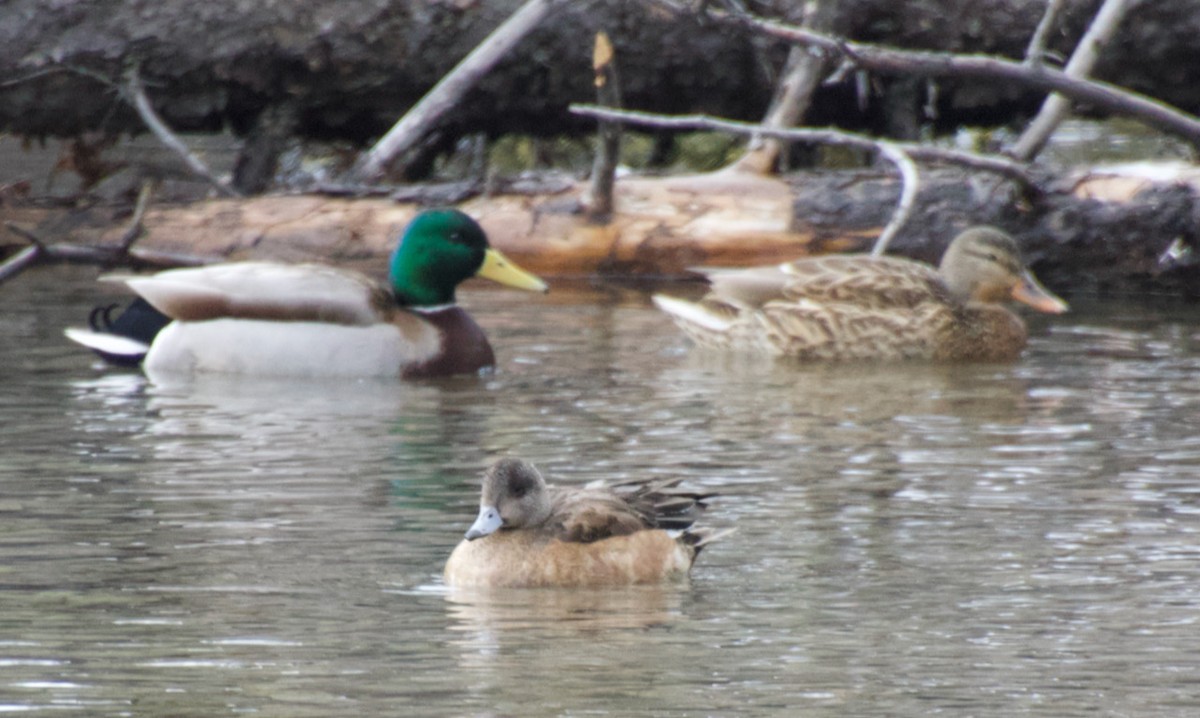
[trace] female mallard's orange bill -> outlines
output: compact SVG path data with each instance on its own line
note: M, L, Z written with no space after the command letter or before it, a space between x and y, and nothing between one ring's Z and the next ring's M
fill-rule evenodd
M1022 277L1022 281L1015 286L1012 291L1012 299L1025 304L1039 311L1047 313L1058 314L1066 312L1069 308L1066 302L1052 293L1041 285L1031 272L1025 271Z

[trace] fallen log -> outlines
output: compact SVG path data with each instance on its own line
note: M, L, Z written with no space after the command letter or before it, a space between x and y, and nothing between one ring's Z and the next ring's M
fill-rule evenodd
M548 277L683 278L694 265L741 266L779 261L815 253L869 250L892 213L901 192L901 181L885 171L801 172L779 180L733 172L660 178L622 178L616 184L614 221L605 225L592 224L581 208L585 182L551 195L478 196L457 205L480 221L495 245L524 267ZM1159 261L1174 246L1173 256L1196 256L1179 250L1200 246L1200 178L1181 170L1171 174L1142 172L1132 193L1114 195L1117 179L1113 172L1071 179L1030 201L1011 194L1011 184L982 181L951 169L927 170L908 222L893 240L889 252L933 262L954 234L970 224L995 224L1015 234L1039 277L1058 293L1152 292L1164 296L1200 299L1200 264ZM420 207L387 199L301 195L209 200L185 205L158 205L146 209L140 251L231 259L268 258L290 261L326 260L382 275L396 236ZM92 246L117 244L127 229L112 221L109 209L54 210L11 206L0 209L6 222L29 228L45 239ZM14 240L4 242L11 253L26 247Z

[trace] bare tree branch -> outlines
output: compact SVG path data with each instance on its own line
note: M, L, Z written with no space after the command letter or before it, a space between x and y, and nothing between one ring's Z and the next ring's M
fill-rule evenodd
M864 43L851 42L771 20L747 15L732 15L709 10L709 16L716 20L745 26L772 37L816 48L833 56L845 57L862 68L885 74L931 77L976 77L1011 82L1047 92L1058 92L1074 101L1086 103L1115 114L1132 117L1160 130L1177 135L1200 147L1200 119L1147 96L1099 81L1076 79L1043 64L1030 65L990 56L900 50ZM678 13L692 12L674 0L647 0Z
M38 234L19 225L7 220L4 224L7 229L28 242L34 247L44 249L46 244Z
M220 180L211 171L167 126L158 115L146 94L141 82L138 70L135 66L128 73L123 92L132 103L142 120L155 136L169 149L181 158L193 173L207 181L220 192L228 196L239 197L241 193Z
M1046 10L1037 27L1026 51L1025 60L1027 64L1034 65L1040 64L1045 61L1047 42L1048 38L1066 1L1064 0L1048 0Z
M1129 0L1106 0L1102 6L1072 55L1064 71L1069 78L1082 79L1089 75L1099 57L1101 49L1109 42L1124 15ZM1042 149L1069 109L1069 101L1060 94L1056 93L1047 97L1034 120L1030 123L1008 152L1011 156L1026 161L1031 161Z
M793 46L788 55L784 70L776 86L773 99L762 124L767 127L785 128L797 125L808 110L813 92L820 83L827 62L823 54L811 52L806 48ZM759 174L766 174L772 171L785 146L776 138L753 137L746 153L734 163L734 168ZM804 26L822 32L830 29L836 5L835 0L813 0L805 13Z
M46 254L46 246L38 235L11 222L5 222L5 228L29 242L30 246L18 252L0 265L0 283L18 275L28 267L38 262Z
M600 122L598 133L598 144L593 164L589 189L583 201L589 218L595 223L605 223L611 219L613 208L613 192L621 142L621 128L617 122ZM621 105L619 79L614 50L608 35L602 31L596 34L593 55L593 65L598 104L619 109Z
M877 239L871 253L872 256L882 256L890 242L903 226L911 214L919 189L919 174L916 166L904 150L891 142L879 142L878 147L879 153L895 164L902 178L902 191L897 207L888 223Z
M753 123L721 119L703 115L668 116L629 110L620 111L589 105L572 105L569 110L574 114L604 120L619 121L642 126L681 130L710 130L745 135L759 134L789 141L846 146L878 152L881 144L879 140L855 133L825 129L797 128L769 128ZM933 163L950 164L996 173L1028 189L1040 191L1038 184L1023 164L1003 157L982 155L961 151L909 143L888 143L913 159Z
M118 251L127 254L132 246L145 232L143 222L146 209L157 185L156 180L145 180L142 184L129 224L118 242Z
M148 250L131 249L131 245L142 233L142 219L155 183L148 181L143 186L131 221L118 244L107 246L84 246L66 243L48 244L35 232L12 222L5 222L3 227L32 244L0 264L0 284L15 277L26 269L39 263L58 261L105 265L125 265L135 267L166 268L209 264L219 260L212 258Z
M38 262L45 253L44 246L40 244L34 244L21 250L0 265L0 284L17 275L28 267Z
M423 138L440 117L456 105L471 87L531 31L536 28L557 5L563 4L566 0L529 0L497 28L447 74L380 139L359 161L349 174L354 181L373 181L381 177L389 163Z

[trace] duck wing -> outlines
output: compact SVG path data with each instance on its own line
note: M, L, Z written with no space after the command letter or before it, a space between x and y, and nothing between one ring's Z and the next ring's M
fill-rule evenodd
M547 524L554 527L556 537L563 541L588 543L616 536L628 535L654 526L649 517L636 510L620 497L604 490L572 489L549 487L552 511Z
M655 481L635 480L616 483L593 483L582 489L550 488L552 512L549 522L558 528L558 538L565 541L590 542L649 529L683 530L691 526L707 507L703 501L713 495L677 489L680 479Z
M933 267L906 259L891 257L873 257L862 255L839 255L799 260L779 266L781 271L788 279L781 293L781 300L796 302L804 300L821 304L845 303L869 310L910 309L929 301L950 302L950 294L942 278Z
M748 319L745 330L774 355L792 357L808 361L860 359L902 359L929 358L933 353L937 338L945 325L953 320L954 311L941 302L925 301L912 306L868 306L847 302L818 302L802 299L797 301L771 303Z
M259 319L277 321L310 321L352 325L370 325L381 321L393 304L390 293L380 285L360 273L317 264L283 264L267 262L238 262L195 268L170 270L147 276L113 278L124 282L157 309L173 319L185 321L198 321L221 318Z
M769 301L785 298L785 289L793 278L783 270L784 265L772 265L739 269L709 269L699 270L710 283L710 291L704 300L714 306L725 305L747 309L757 308Z
M935 269L927 265L901 258L858 255L834 255L801 259L783 264L731 270L717 269L700 269L710 283L710 291L700 303L715 314L727 313L732 309L759 309L771 302L847 303L870 309L898 309L911 308L927 300L948 301L950 295L942 278Z

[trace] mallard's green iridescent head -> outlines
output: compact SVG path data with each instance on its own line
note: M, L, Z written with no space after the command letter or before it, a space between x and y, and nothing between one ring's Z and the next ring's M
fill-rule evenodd
M455 301L455 288L470 276L480 275L510 286L537 291L546 291L545 283L509 262L498 251L490 249L485 232L471 217L455 209L437 209L421 212L411 221L392 256L390 270L390 282L398 304L416 307L450 304Z

